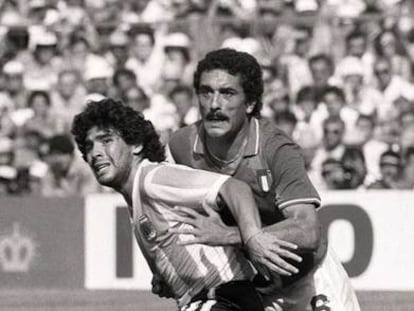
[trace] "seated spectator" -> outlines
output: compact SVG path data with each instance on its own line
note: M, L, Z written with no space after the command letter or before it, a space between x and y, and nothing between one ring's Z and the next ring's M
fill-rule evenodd
M350 175L345 169L341 161L337 159L329 158L324 160L322 164L322 168L321 173L323 179L326 185L326 189L330 190L351 189L349 185L350 183Z
M401 186L401 189L405 189L414 190L414 146L411 146L405 149L403 156L403 174Z
M275 114L274 119L273 119L277 127L281 129L284 132L291 138L293 138L297 122L297 119L294 113L288 110Z
M190 38L184 33L177 32L168 34L164 40L164 51L166 55L165 60L164 67L173 66L177 67L181 74L181 82L184 84L191 85L192 83L193 73L195 69L195 65L193 61L192 62L191 51Z
M329 116L323 123L323 132L322 145L316 151L313 159L310 165L309 170L309 176L314 184L318 189L323 189L327 187L323 179L321 174L322 168L322 164L326 159L330 158L338 160L342 159L346 149L346 145L344 144L345 124L343 120L338 116Z
M38 190L42 196L80 196L99 191L99 187L94 177L88 169L85 162L75 152L74 145L70 137L66 135L56 135L48 139L47 146L47 150L45 156L45 161L47 165L47 171L44 177L38 181Z
M315 114L314 118L320 122L324 120L329 117L337 117L341 118L344 122L345 126L345 134L344 141L348 141L351 131L355 125L356 121L358 117L358 112L353 109L348 107L345 100L345 95L342 89L338 87L334 86L327 86L322 93L322 101L319 106Z
M62 133L64 129L62 120L56 115L54 113L51 109L50 94L46 91L34 91L29 95L28 102L28 107L32 109L34 115L26 121L22 128L23 135L29 132L36 132L45 139L47 139L59 133Z
M11 139L2 137L4 138L0 138L0 195L5 195L14 193L16 191L17 169L13 165L13 159L14 155L13 148L13 142Z
M178 85L171 90L169 94L170 101L176 106L177 113L179 120L179 125L180 127L191 124L199 119L199 114L197 106L195 104L193 96L193 91L191 87L183 85Z
M381 175L379 179L366 187L369 189L397 189L401 188L401 181L403 169L403 165L401 157L398 153L390 149L382 154L380 158L380 171Z
M125 66L127 68L133 71L137 77L138 82L145 92L150 95L153 93L157 83L158 83L162 73L165 56L163 49L163 35L160 31L156 33L153 29L147 26L137 26L130 30L131 43L130 54Z
M313 87L307 86L299 90L296 99L296 103L293 107L292 111L293 110L298 120L293 137L296 142L300 144L303 149L302 142L308 146L309 140L311 140L313 145L317 145L321 142L322 138L322 133L320 129L320 122L315 114L316 109L318 105L316 101L316 93Z
M276 113L281 111L285 111L290 109L290 100L289 96L288 89L284 81L280 78L277 77L270 81L264 90L263 97L263 107L261 113L263 117L273 118Z
M40 88L50 90L57 84L58 73L62 68L63 63L61 57L57 55L57 48L58 40L56 34L45 29L38 33L37 33L35 37L31 37L30 42L31 52L26 59L21 59L25 69L24 80L25 85L28 90L34 90Z
M17 61L9 61L4 65L3 70L5 77L5 94L9 103L7 105L11 107L11 112L20 111L19 116L13 117L13 122L14 120L19 127L24 122L25 116L27 119L27 98L29 93L25 87L24 82L24 75L25 69L22 63Z
M115 70L112 79L112 84L108 92L108 97L119 99L125 97L126 92L130 89L138 86L136 74L131 70L124 68L120 68Z
M338 62L336 71L343 69L347 69L348 65L348 59L354 59L358 61L354 63L358 65L359 70L363 77L364 82L368 84L372 81L373 70L374 56L368 49L368 40L367 36L364 32L359 29L355 29L346 36L345 41L345 57ZM338 76L338 73L334 74Z
M114 71L121 68L124 68L129 56L129 39L126 33L121 31L116 30L110 35L109 40L109 47L108 51L105 56L108 61L112 67Z
M308 62L308 58L310 50L311 36L312 36L310 28L296 27L294 35L294 45L293 52L281 57L280 61L283 73L282 76L286 77L288 83L290 96L296 96L298 91L305 86L312 84L312 77Z
M150 107L150 99L145 93L139 86L134 86L125 91L124 97L122 102L123 102L128 106L135 110L143 113L144 111Z
M341 159L342 164L348 177L347 176L348 185L347 183L348 189L356 189L362 186L365 180L367 173L366 161L363 152L361 148L357 146L347 146Z
M344 90L347 106L357 111L358 113L366 115L375 115L377 110L377 105L382 101L382 96L380 92L368 84L363 72L363 64L361 60L355 57L347 57L341 60L341 64L337 66L336 75L342 82L342 85Z
M406 81L411 81L412 78L411 65L403 44L397 33L392 30L388 29L383 31L374 39L374 45L376 53L379 57L384 57L390 60L392 72L392 74L400 77Z
M389 148L388 144L382 141L378 140L375 136L375 132L376 126L375 117L367 115L359 115L355 125L355 130L353 136L349 141L351 144L359 146L362 150L364 157L366 161L367 169L367 174L364 184L370 184L380 178L380 169L379 165L380 159L381 154Z
M410 101L414 100L414 85L398 75L393 75L391 62L386 58L382 57L382 58L377 59L374 65L374 70L376 86L384 98L377 107L377 116L380 121L388 121L396 117L395 101L399 98L403 97Z
M316 98L317 102L321 101L323 93L326 87L338 84L333 75L335 70L334 62L330 56L326 54L318 54L311 57L308 62L312 77L312 86L315 90Z
M86 100L86 90L81 81L81 76L79 72L70 69L61 71L58 76L57 86L51 91L51 105L50 109L64 122L64 130L68 133L70 128L74 115L80 112L84 107Z

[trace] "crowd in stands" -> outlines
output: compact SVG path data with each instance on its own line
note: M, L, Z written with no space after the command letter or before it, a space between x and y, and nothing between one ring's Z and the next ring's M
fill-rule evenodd
M0 192L4 194L35 194L47 196L76 195L108 190L98 186L75 149L69 133L73 117L91 100L113 97L141 112L152 121L164 143L173 131L198 119L197 105L192 86L192 76L198 59L210 50L222 47L232 48L253 54L262 66L265 85L263 116L273 121L302 147L309 175L319 190L330 189L414 189L414 2L407 0L99 0L0 0Z

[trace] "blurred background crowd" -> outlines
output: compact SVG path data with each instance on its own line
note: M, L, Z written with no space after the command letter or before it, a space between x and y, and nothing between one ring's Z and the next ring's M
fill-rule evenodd
M263 116L274 122L302 147L311 179L319 189L414 189L414 2L408 0L97 0L0 0L0 194L36 194L46 196L78 195L107 190L99 187L75 149L69 134L72 119L89 101L111 96L141 112L151 120L165 143L173 131L198 119L197 106L192 87L192 75L198 59L211 49L227 47L247 52L256 56L263 69L265 87Z

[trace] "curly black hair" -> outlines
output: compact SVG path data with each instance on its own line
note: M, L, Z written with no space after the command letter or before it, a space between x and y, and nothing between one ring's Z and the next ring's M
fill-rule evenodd
M193 85L196 92L198 94L202 72L220 69L227 71L230 75L239 75L241 80L242 87L246 96L248 102L254 102L256 103L254 108L250 115L259 117L262 106L262 97L264 89L263 84L262 70L257 60L251 55L246 53L227 48L216 50L210 52L198 63L197 68L194 74Z
M142 155L143 157L155 162L160 162L165 160L165 152L164 147L159 140L159 136L155 130L151 122L147 120L138 112L116 100L109 98L98 101L90 101L82 112L75 116L72 125L71 132L84 159L86 159L85 141L89 130L94 127L105 129L109 128L115 130L127 144L132 145L142 144L143 148Z

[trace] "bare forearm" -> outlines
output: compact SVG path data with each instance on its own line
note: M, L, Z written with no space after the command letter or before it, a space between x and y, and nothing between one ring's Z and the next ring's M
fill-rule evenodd
M293 209L287 212L286 219L282 221L264 228L265 232L271 233L281 239L295 244L302 249L315 250L318 248L320 240L320 229L319 222L316 216L316 213L303 212L303 206L302 211L296 212L292 212ZM312 206L307 208L314 208Z
M228 207L238 225L240 232L238 235L237 228L232 227L228 227L228 234L223 239L224 244L237 244L241 243L242 239L245 240L253 234L257 232L261 229L261 223L259 213L251 191L249 187L243 183L234 179L229 179L220 190L220 195Z

